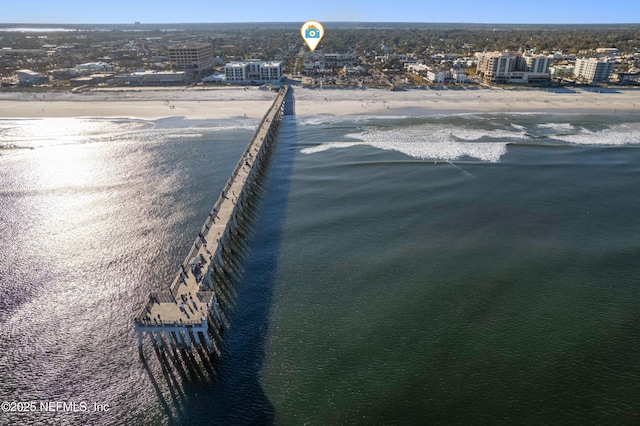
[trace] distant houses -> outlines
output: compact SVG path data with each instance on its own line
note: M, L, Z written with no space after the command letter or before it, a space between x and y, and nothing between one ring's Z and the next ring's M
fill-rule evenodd
M357 55L354 53L346 53L342 54L338 53L325 53L323 59L326 67L331 68L342 68L345 66L355 66L357 62Z
M342 69L351 73L360 72L360 70L355 68L358 60L356 53L346 53L342 54L338 53L324 53L321 51L316 51L312 52L306 52L302 68L302 74L307 75L313 75L335 69Z
M344 75L351 76L362 76L366 74L366 70L363 66L357 65L358 66L348 65L344 65L342 69Z

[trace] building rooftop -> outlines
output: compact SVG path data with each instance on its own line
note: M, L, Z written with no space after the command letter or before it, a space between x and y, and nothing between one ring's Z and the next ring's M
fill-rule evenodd
M34 76L39 76L43 75L39 73L32 70L26 69L23 69L15 71L16 74L21 73L19 74Z
M247 64L243 62L232 62L227 64L226 63L226 67L235 67L240 68L245 66Z
M207 43L197 42L190 41L192 42L188 42L177 44L172 46L168 46L169 49L187 49L194 48L211 47L211 45Z

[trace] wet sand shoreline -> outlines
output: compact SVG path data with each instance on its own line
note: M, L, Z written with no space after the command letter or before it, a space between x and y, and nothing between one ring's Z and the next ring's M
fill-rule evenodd
M594 88L560 89L505 89L495 88L428 90L415 89L395 92L377 88L359 89L329 88L317 89L294 87L296 115L403 115L498 112L613 113L640 112L640 89L604 89ZM275 96L275 92L256 88L175 88L97 89L79 93L63 92L0 92L0 118L90 117L156 119L171 117L183 117L187 119L220 119L234 117L258 118L263 116Z

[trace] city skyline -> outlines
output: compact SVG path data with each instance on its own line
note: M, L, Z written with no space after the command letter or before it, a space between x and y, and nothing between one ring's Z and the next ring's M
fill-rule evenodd
M640 12L634 0L622 0L616 3L614 8L604 8L593 1L582 1L554 2L550 0L542 0L532 5L519 5L507 0L484 2L461 0L454 5L450 3L427 4L414 0L403 0L399 2L379 4L358 0L346 4L338 0L328 0L313 8L291 0L276 0L267 4L249 1L243 3L243 7L222 2L214 3L203 0L191 0L186 7L176 8L173 2L142 0L133 3L121 0L99 3L53 3L43 0L33 0L27 8L17 2L4 5L0 23L67 24L114 24L139 22L160 24L184 23L287 22L304 22L310 19L329 22L426 22L517 24L597 24L640 23Z

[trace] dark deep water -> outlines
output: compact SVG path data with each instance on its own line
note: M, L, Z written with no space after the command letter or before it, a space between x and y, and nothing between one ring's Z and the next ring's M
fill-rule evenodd
M0 401L42 401L87 402L89 412L0 412L0 424L487 424L622 424L640 422L640 293L638 257L640 253L640 120L630 116L515 114L409 117L286 117L273 155L235 270L235 280L225 285L229 326L221 344L221 358L168 352L160 358L148 343L140 360L131 321L151 291L165 287L172 277L257 124L242 119L210 123L85 120L0 120ZM111 405L108 413L91 413L94 401Z

